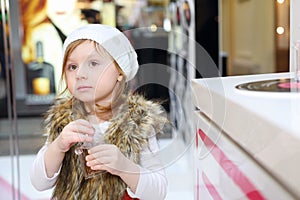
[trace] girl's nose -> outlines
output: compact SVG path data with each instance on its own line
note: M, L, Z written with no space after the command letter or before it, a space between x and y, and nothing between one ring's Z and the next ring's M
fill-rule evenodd
M76 77L78 80L81 79L87 79L87 71L84 69L85 68L80 66L77 71L76 76Z

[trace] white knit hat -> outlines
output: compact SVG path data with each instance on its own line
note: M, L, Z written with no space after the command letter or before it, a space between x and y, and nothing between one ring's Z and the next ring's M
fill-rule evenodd
M75 30L69 35L67 37L63 45L63 58L67 47L73 42L80 39L89 39L94 41L101 45L114 59L118 64L125 74L128 81L134 78L138 70L139 66L137 59L137 55L134 49L125 35L120 31L116 28L107 25L99 24L89 24L81 27Z

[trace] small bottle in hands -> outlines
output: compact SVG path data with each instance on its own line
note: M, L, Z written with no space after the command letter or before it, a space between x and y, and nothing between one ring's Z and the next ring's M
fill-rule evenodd
M105 143L103 141L103 135L98 133L97 128L93 142L83 142L80 146L76 148L75 153L77 154L80 161L81 168L83 172L85 179L93 178L94 177L100 174L105 173L105 171L101 170L93 170L88 166L86 164L86 156L89 155L88 152L89 149L97 145Z

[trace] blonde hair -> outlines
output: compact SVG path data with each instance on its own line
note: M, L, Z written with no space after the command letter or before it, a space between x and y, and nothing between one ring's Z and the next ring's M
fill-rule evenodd
M120 67L114 59L114 63L118 72L119 73L123 76L122 80L117 82L116 86L113 92L113 99L110 105L106 106L97 104L95 104L95 114L102 119L107 120L111 118L113 113L113 108L117 107L121 104L123 100L123 96L126 86L126 76L122 69ZM73 42L67 47L64 55L62 69L60 84L62 84L66 79L65 75L66 73L66 66L67 60L70 55L78 45L82 44L83 42L87 41L87 39L81 39ZM92 40L88 40L94 42L93 43L95 48L100 55L107 56L111 57L111 55L100 45L96 42ZM67 83L66 86L64 90L58 96L65 95L66 93L71 94L71 93L68 89ZM74 101L80 101L78 100L73 97ZM85 110L85 112L89 113Z

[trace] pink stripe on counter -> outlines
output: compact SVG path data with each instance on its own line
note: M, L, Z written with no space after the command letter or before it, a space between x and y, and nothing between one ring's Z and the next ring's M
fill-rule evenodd
M211 153L215 159L227 174L236 184L244 193L249 199L254 200L261 200L266 199L259 191L251 182L247 177L238 167L234 162L232 162L218 146L218 145L213 142L201 129L200 130L199 128L198 133L207 148L211 149Z
M210 181L204 172L202 172L202 177L206 187L210 194L214 200L222 200L222 199L218 192L214 186Z

